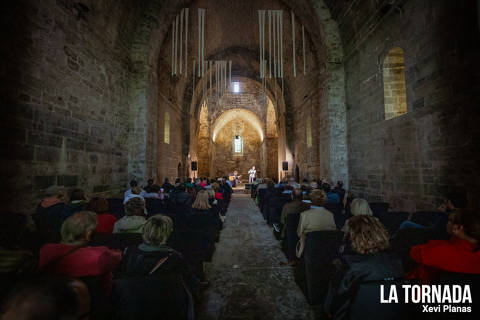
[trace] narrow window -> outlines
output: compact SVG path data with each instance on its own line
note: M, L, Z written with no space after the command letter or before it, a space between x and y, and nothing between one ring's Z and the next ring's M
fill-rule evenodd
M234 155L240 156L238 155L243 155L243 140L241 136L239 135L235 135L233 142L233 145Z
M169 111L165 112L164 125L164 142L167 144L171 143L170 142L170 116L168 112Z
M307 148L311 148L312 146L312 124L311 117L309 114L306 119L306 134Z
M407 113L406 90L404 55L403 50L398 47L391 49L385 58L383 65L384 102L385 110L385 121Z
M240 91L240 86L239 82L233 82L233 92L235 93L239 93Z

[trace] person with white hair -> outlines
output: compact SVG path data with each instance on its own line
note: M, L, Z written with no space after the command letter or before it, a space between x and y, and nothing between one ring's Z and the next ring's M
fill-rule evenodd
M356 216L363 215L373 216L373 212L369 206L368 201L362 198L355 198L350 205L350 211L352 215L352 216ZM348 232L348 227L349 219L345 220L345 224L342 229L345 233Z
M89 211L80 211L72 215L65 220L61 229L61 243L50 243L45 245L40 249L39 256L39 270L49 274L66 276L76 278L88 276L98 276L102 282L106 293L111 292L112 282L112 272L120 262L122 255L121 250L112 250L103 246L97 247L87 246L97 225L96 213Z

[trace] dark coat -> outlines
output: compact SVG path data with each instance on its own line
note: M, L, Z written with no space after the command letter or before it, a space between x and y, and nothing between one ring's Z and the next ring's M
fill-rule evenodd
M188 270L181 254L167 247L152 251L144 251L134 246L126 249L121 268L121 276L116 280L112 298L117 319L187 319L189 300L189 294L184 283L184 278ZM152 275L148 275L161 259L168 256L168 258Z
M362 306L368 309L368 314L372 315L371 319L392 319L392 314L388 307L397 305L381 305L379 297L380 285L395 279L399 280L403 278L403 270L401 260L394 253L387 251L377 253L364 255L352 255L344 256L344 264L341 269L334 277L331 282L328 294L325 303L325 310L332 315L334 319L358 319L366 315L356 314L359 312L351 311L359 297L361 297L362 302L368 301L368 303L362 303ZM400 314L396 310L391 312Z

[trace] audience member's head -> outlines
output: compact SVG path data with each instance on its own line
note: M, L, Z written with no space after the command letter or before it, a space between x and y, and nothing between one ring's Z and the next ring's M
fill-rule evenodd
M299 200L299 201L303 200L303 193L301 189L297 188L295 190L294 188L291 194L292 200Z
M84 190L80 189L73 189L70 194L70 201L77 201L81 200L83 201L87 200L86 197Z
M145 214L145 203L143 199L139 197L134 197L129 200L125 205L124 209L125 213L125 215L130 216L144 216Z
M310 184L310 187L313 189L318 189L318 183L316 181L312 181Z
M388 232L381 222L375 217L367 215L359 215L350 218L348 221L348 230L353 250L361 254L369 254L374 253L388 249L390 246Z
M215 182L211 184L212 187L215 192L218 192L220 188L220 187L219 183Z
M330 184L326 183L323 183L322 185L322 189L327 193L331 191L331 187Z
M343 182L339 180L338 182L337 180L336 188L338 189L342 189L343 187Z
M207 191L205 190L200 190L197 194L196 198L193 204L192 203L192 208L202 210L207 210L211 208L210 204L209 203L209 196Z
M350 208L351 214L355 216L360 215L373 215L373 213L370 208L368 203L365 199L359 198L355 198L350 205Z
M133 180L131 180L129 184L131 188L136 187L138 185L137 181Z
M148 179L147 181L147 185L150 186L152 186L154 182L154 180L152 179Z
M13 290L5 302L0 317L1 320L46 320L55 319L68 320L89 319L91 299L88 288L82 281L75 279L52 277L45 278L41 277L22 284Z
M165 178L164 181L164 183L169 183L169 179L167 178Z
M78 244L87 243L90 239L91 235L95 229L97 224L97 218L95 213L90 211L81 211L76 213L75 213L66 219L63 223L61 229L61 235L62 243L67 244Z
M275 187L275 185L273 181L272 180L268 180L267 184L267 188L271 190L273 190Z
M132 194L134 194L138 195L142 192L142 188L138 186L136 186L131 189Z
M59 186L54 186L52 185L45 190L44 195L46 197L56 197L59 199L64 200L66 196L64 188L58 187Z
M313 206L320 206L322 207L326 205L327 203L327 196L324 190L318 189L312 190L310 197Z
M471 242L480 242L480 218L473 211L465 209L458 209L451 213L448 218L447 229L448 234L454 235L459 238L467 240Z
M186 185L183 183L179 183L179 184L175 186L175 192L185 192L186 190Z
M166 243L170 236L173 230L173 223L171 219L167 216L161 215L154 215L148 219L144 225L143 230L143 240L146 244L154 246L159 246Z
M109 203L105 198L97 197L93 197L89 202L85 210L92 211L98 214L107 213L109 212Z

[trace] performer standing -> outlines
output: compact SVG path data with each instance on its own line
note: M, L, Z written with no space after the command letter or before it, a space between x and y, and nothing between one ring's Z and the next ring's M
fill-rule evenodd
M249 182L250 184L253 183L254 180L256 176L256 170L254 165L251 170L250 168L249 172Z

